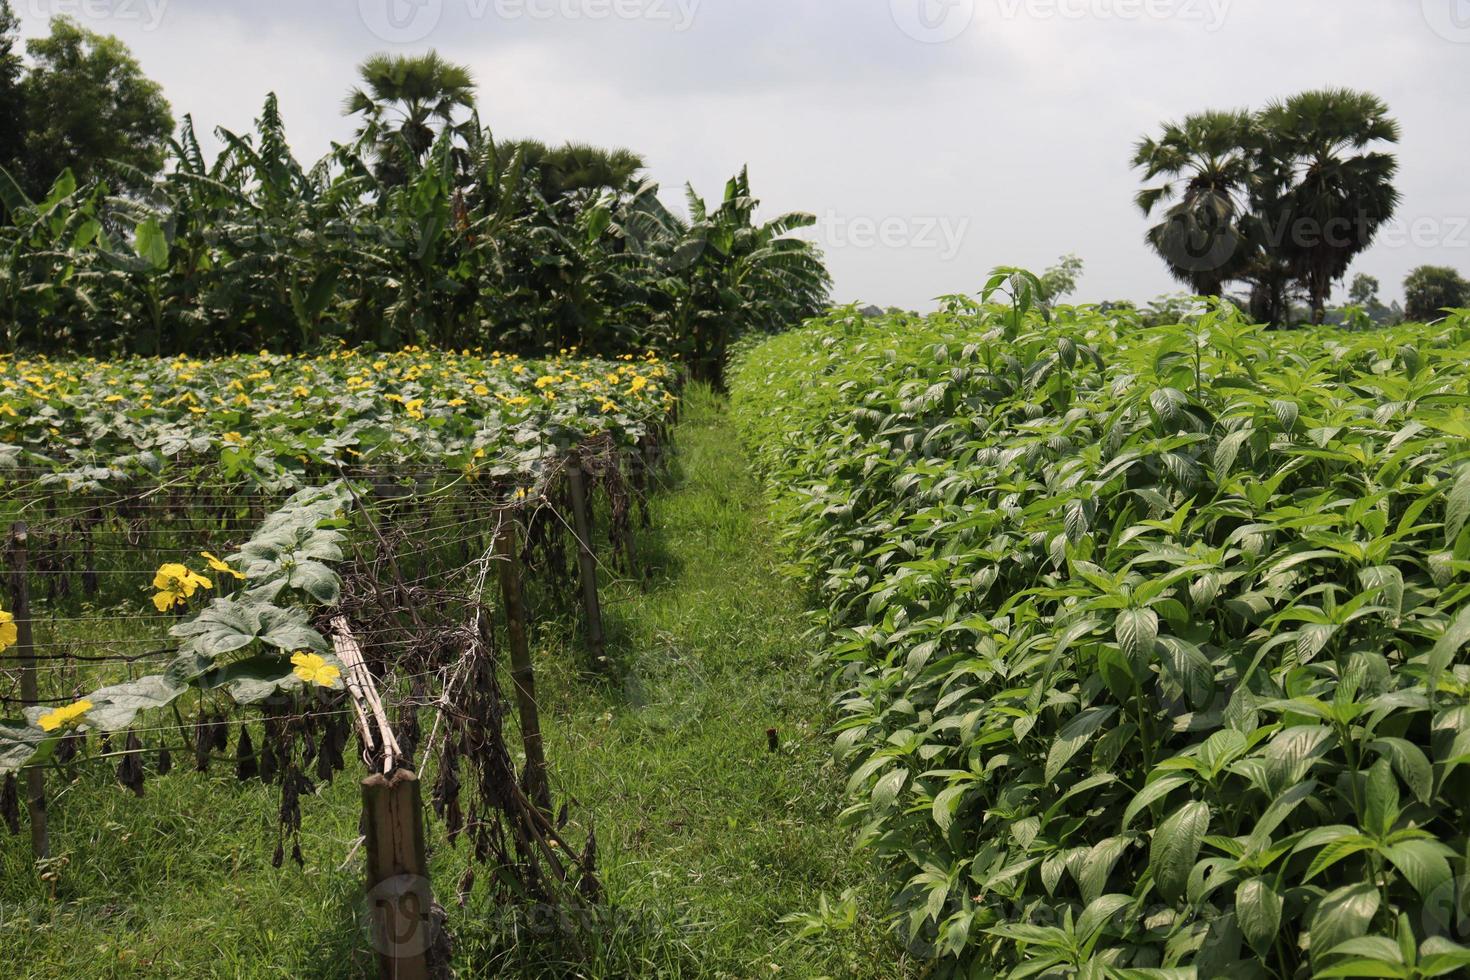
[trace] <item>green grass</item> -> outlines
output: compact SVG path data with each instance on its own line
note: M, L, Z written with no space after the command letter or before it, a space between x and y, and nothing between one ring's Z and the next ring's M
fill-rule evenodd
M467 976L898 977L908 970L881 924L884 892L838 822L842 778L830 761L828 693L811 658L799 590L780 575L760 497L718 398L697 387L688 394L667 487L652 500L653 530L640 532L640 556L652 569L647 585L613 581L604 587L611 669L589 676L576 624L561 615L538 629L537 662L548 753L558 797L570 799L573 839L595 827L608 902L597 925L579 930L575 940L480 907L451 908L457 966ZM172 775L150 781L141 801L115 786L108 771L85 767L78 781L53 794L54 882L37 882L25 835L0 838L0 956L10 977L352 977L372 970L360 924L361 854L347 858L357 835L357 785L350 771L303 806L306 869L270 867L277 800L274 787L237 784L225 763L200 775L180 756ZM823 892L834 902L849 888L854 917L803 939L783 915L814 911ZM441 842L434 861L437 894L450 897L463 860ZM768 751L767 729L778 731L779 749Z

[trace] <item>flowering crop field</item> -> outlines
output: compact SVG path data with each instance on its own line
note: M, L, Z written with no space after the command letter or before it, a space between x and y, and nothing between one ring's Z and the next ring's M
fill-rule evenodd
M824 601L830 661L846 680L838 749L850 769L848 821L895 876L898 934L949 976L1445 976L1470 970L1470 769L1470 316L1364 334L1325 329L1272 333L1219 306L1192 324L1146 331L1125 314L1029 308L1027 283L1016 277L1010 306L955 300L932 318L835 316L752 349L732 373L735 418L773 489L795 553Z
M105 493L108 487L207 473L207 485L240 485L275 490L303 487L319 473L411 466L428 470L454 470L508 482L533 483L539 467L558 453L601 435L630 447L666 415L673 402L667 367L651 356L613 361L579 359L573 354L533 363L498 354L435 352L413 348L383 355L347 350L312 358L264 354L203 361L184 358L113 361L0 358L0 481L0 495L13 499L38 486Z
M489 352L408 350L384 353L344 349L313 358L273 355L112 361L0 357L0 520L13 529L4 546L16 571L0 601L0 817L15 830L23 812L20 784L60 769L68 781L109 771L135 794L189 756L201 774L222 761L233 767L241 794L258 782L278 788L273 865L289 854L303 865L301 805L343 770L414 765L429 778L447 838L472 837L475 859L539 879L542 860L570 895L579 876L595 879L591 844L583 859L538 806L511 787L523 785L505 739L524 741L528 787L547 786L530 694L534 674L520 647L510 646L520 717L502 729L504 619L525 575L541 609L564 613L579 560L605 541L609 565L632 570L632 514L676 401L671 370L651 354L608 360L565 354L533 362ZM86 827L86 813L67 812L61 780L49 775L59 826ZM574 514L595 514L598 533L583 543L571 531ZM369 696L388 705L376 719L371 731L363 705ZM432 705L432 733L419 731L419 711ZM219 816L232 819L233 794L224 794ZM488 875L483 892L510 886Z

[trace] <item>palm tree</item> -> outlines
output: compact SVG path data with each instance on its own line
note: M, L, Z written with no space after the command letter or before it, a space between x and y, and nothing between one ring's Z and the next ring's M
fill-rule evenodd
M1145 215L1152 215L1160 203L1173 202L1162 214L1160 222L1149 229L1145 238L1168 265L1172 274L1200 295L1219 296L1225 282L1235 277L1247 258L1247 242L1240 223L1248 211L1247 202L1253 174L1252 145L1253 120L1249 113L1212 111L1186 117L1181 123L1167 123L1159 139L1144 138L1137 144L1132 165L1143 170L1146 182L1165 177L1162 183L1139 192L1134 200Z
M1258 118L1269 158L1276 162L1283 187L1281 220L1276 247L1306 291L1315 323L1322 324L1333 283L1342 278L1354 257L1368 247L1379 229L1393 214L1400 197L1392 184L1398 165L1393 154L1368 149L1375 143L1398 143L1400 130L1383 101L1372 94L1343 89L1305 92L1267 107Z
M357 137L373 144L387 183L400 183L407 169L420 163L442 131L458 132L463 125L456 114L475 108L474 77L469 68L444 61L434 50L420 56L372 55L358 69L364 86L352 90L344 104L344 114L364 117Z
M503 159L509 159L517 150L521 153L525 169L536 174L536 184L546 201L554 201L566 194L584 191L623 190L645 166L642 157L629 149L619 148L610 150L583 143L570 142L558 147L550 147L539 140L502 141L499 151Z

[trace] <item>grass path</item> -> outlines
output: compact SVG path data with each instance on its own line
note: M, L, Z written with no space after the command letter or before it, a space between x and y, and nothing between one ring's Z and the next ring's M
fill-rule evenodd
M536 657L551 767L559 797L572 799L573 837L590 825L597 831L610 910L573 960L562 943L519 927L510 942L482 908L450 909L460 976L615 977L890 977L904 975L898 952L873 916L882 903L864 855L853 855L849 833L837 826L842 780L830 762L828 698L805 643L799 590L779 575L761 500L718 398L697 387L688 394L669 485L652 500L653 529L640 535L641 556L653 569L647 588L612 582L605 591L613 671L589 679L574 623L552 621L538 631ZM74 781L51 780L56 884L38 882L25 835L0 834L0 956L7 977L361 977L373 969L361 927L361 856L346 860L358 833L358 781L346 773L303 804L305 868L272 868L278 789L236 780L228 764L200 774L178 759L173 774L150 780L142 800L118 788L105 767L83 766ZM780 918L852 888L852 919L804 940ZM441 846L434 868L437 894L451 897L462 862ZM778 731L778 751L767 750L767 729Z
M880 977L901 975L897 951L869 913L879 906L865 855L853 855L849 832L837 826L843 787L831 761L826 690L812 665L798 588L780 575L761 497L718 397L695 387L683 408L670 487L653 499L653 530L639 540L655 570L648 590L617 584L605 594L616 681L594 686L566 669L543 673L542 700L550 715L548 753L561 790L584 802L576 817L596 826L610 895L617 909L608 969L682 976ZM795 928L778 920L789 912L815 910L822 892L834 900L853 887L859 914L851 928L798 942ZM543 649L540 663L565 667L578 659L575 635L565 630L565 649ZM767 730L777 731L778 751L769 752Z

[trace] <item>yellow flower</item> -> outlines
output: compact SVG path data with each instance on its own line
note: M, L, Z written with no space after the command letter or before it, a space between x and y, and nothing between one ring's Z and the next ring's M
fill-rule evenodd
M244 440L242 435L239 432L231 431L223 434L221 438L225 444L234 445L238 445L242 444Z
M617 405L609 400L603 402L601 406L601 411L604 413L610 413L617 410Z
M449 407L455 407L453 408L461 407L468 403L462 398L454 398L447 402Z
M166 612L183 605L199 588L212 589L212 584L210 580L179 563L171 563L161 566L156 575L153 584L158 591L153 600L155 607L161 612Z
M55 709L44 714L39 717L40 727L47 732L52 732L64 726L79 724L83 716L93 708L93 703L87 700L82 700L71 705Z
M229 574L238 580L244 580L244 574L237 571L232 568L225 562L209 552L201 552L201 556L207 561L212 570Z
M305 652L297 652L291 658L294 668L293 673L307 683L329 688L334 687L340 676L340 671L337 667L327 663L322 656Z
M630 391L636 393L647 387L649 383L647 378L640 375L633 377L629 384Z
M10 648L18 643L18 629L15 624L13 614L6 611L0 610L0 651Z
M535 387L540 390L548 388L560 383L562 379L558 376L550 375L539 377L535 383Z

